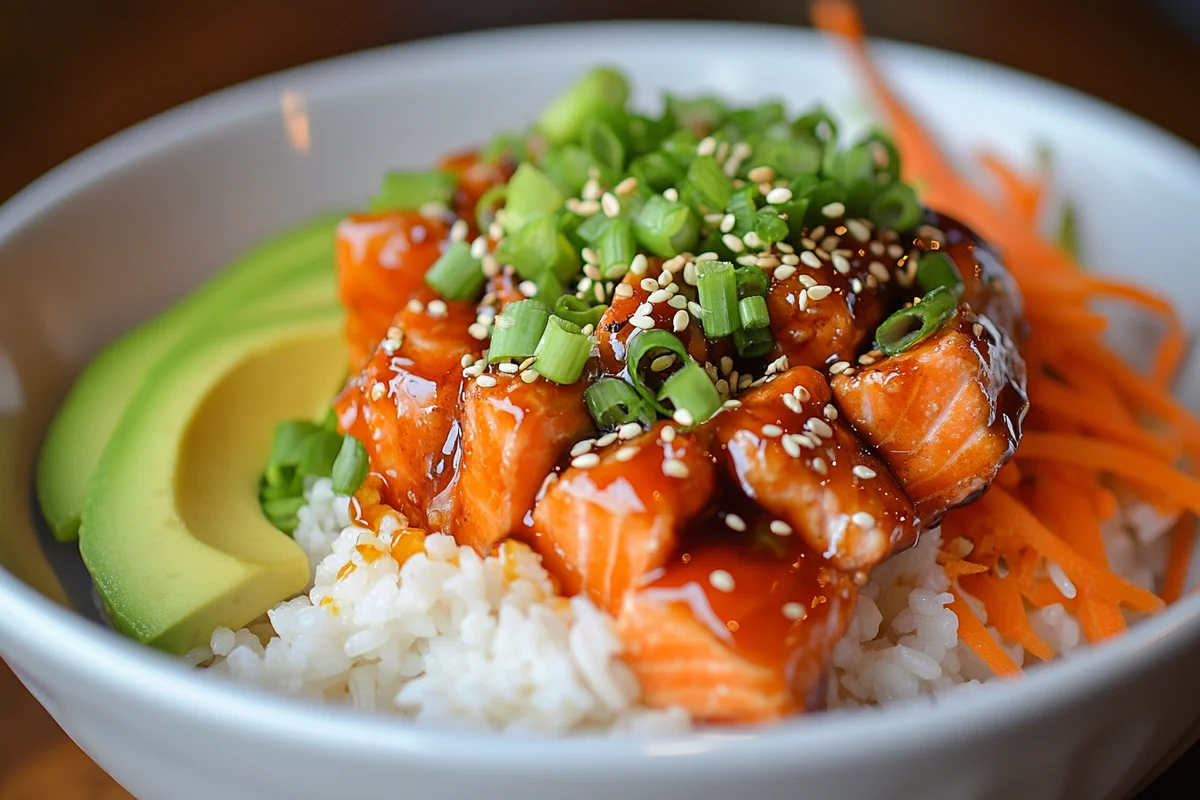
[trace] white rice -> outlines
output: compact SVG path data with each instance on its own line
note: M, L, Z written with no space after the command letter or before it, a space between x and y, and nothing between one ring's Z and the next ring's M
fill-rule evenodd
M214 632L209 646L189 654L190 660L236 680L286 694L346 703L436 723L555 734L585 731L672 732L691 724L682 710L652 711L640 706L637 680L620 658L622 650L613 619L584 597L560 598L536 555L522 544L507 545L500 555L483 558L443 535L427 536L424 549L400 566L389 556L366 561L361 551L386 550L398 527L386 519L379 534L351 524L347 498L335 495L328 479L311 484L294 539L308 555L315 576L307 594L276 606L265 621L236 632L223 628ZM877 567L861 593L852 623L835 650L827 700L831 708L934 700L995 677L958 637L949 579L936 559L941 542L936 530L925 533L918 545ZM1113 571L1151 590L1164 560L1164 537L1172 521L1142 502L1130 502L1104 532ZM1068 657L1084 643L1077 620L1060 604L1031 611L1033 629L1062 656ZM1018 664L1026 664L1024 649L989 629ZM1051 568L1047 574L1069 593L1069 580ZM968 595L967 599L986 622L982 606Z

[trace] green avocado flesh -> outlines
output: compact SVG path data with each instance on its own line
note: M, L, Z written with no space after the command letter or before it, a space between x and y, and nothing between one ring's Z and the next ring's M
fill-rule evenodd
M258 483L275 424L282 419L320 417L346 375L341 311L331 308L282 315L205 332L177 349L148 375L114 430L87 489L80 529L80 552L115 625L133 639L178 654L206 641L217 625L239 629L276 604L302 591L310 578L307 558L298 546L264 519L258 500Z
M105 447L132 398L149 372L175 348L214 326L253 320L272 313L334 307L336 300L334 253L336 218L326 217L273 239L252 250L174 307L129 333L105 349L78 378L47 433L37 468L36 492L42 511L57 540L70 541L77 536L81 511L88 486Z

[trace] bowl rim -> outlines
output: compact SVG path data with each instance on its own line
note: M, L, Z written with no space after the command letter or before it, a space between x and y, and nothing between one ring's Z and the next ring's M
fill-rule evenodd
M1087 649L1047 669L1033 670L1014 683L985 684L946 704L911 703L881 711L837 712L788 720L776 726L751 729L713 728L648 740L634 736L553 738L440 728L273 694L200 674L180 660L128 641L46 598L0 566L0 638L55 662L115 695L133 695L161 711L201 718L212 728L236 725L243 731L304 748L352 749L365 754L419 756L429 767L451 769L461 765L462 745L470 746L475 764L501 773L527 768L531 756L545 773L584 767L590 774L656 771L666 757L692 757L688 767L707 774L754 764L795 771L806 760L849 762L864 748L878 755L904 753L915 739L924 748L982 734L983 729L1020 724L1062 708L1081 697L1132 678L1153 664L1200 645L1200 595L1192 595L1102 646ZM832 45L811 29L752 23L681 21L641 21L537 25L450 35L370 49L285 70L224 89L159 114L98 143L45 174L0 206L0 248L20 230L84 187L95 185L130 165L275 106L281 90L297 87L316 95L365 84L468 44L479 57L497 57L514 44L582 42L605 36L685 35L690 42L704 36L768 36L832 55ZM1189 165L1200 183L1200 152L1170 133L1113 106L1050 81L971 57L898 42L871 40L881 62L918 62L949 69L969 69L992 86L1019 87L1049 98ZM369 66L386 67L371 78Z

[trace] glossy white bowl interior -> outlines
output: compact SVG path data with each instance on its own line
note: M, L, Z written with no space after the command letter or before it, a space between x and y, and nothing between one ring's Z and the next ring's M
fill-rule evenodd
M121 639L41 595L0 568L0 651L68 732L127 787L142 797L375 797L399 788L436 797L732 797L1014 797L1120 797L1182 740L1200 711L1200 598L1193 596L1112 643L1012 683L986 687L942 706L799 718L771 729L711 730L659 742L627 739L553 741L418 728L392 719L315 706L227 685ZM578 72L601 60L621 66L635 79L638 103L653 104L660 91L710 91L747 101L780 96L796 107L820 100L859 120L865 104L859 84L835 48L806 31L725 24L610 24L509 31L426 42L353 56L256 81L163 115L94 148L45 177L0 209L0 520L0 556L12 571L43 587L53 584L18 537L29 523L29 468L38 437L71 375L108 339L165 305L256 240L323 210L360 205L387 167L424 165L447 150L480 142L502 128L521 126ZM1200 277L1181 253L1200 209L1200 156L1177 140L1104 105L1043 82L961 57L884 43L875 49L904 95L959 155L987 147L1027 165L1042 141L1055 150L1055 175L1079 206L1088 262L1097 270L1128 276L1184 299L1200 291ZM50 547L57 573L74 598L83 588L68 549ZM285 126L284 108L304 108L309 144ZM1189 370L1179 389L1194 406L1200 395L1200 372ZM1200 320L1196 303L1180 304L1193 328Z

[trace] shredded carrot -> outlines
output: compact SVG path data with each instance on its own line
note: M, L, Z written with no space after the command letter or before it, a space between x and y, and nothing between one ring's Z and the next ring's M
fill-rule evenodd
M1021 668L1001 647L957 591L953 600L949 606L959 619L958 637L964 642L980 657L995 674L1005 677L1012 677L1021 674Z
M966 539L973 545L966 557L947 556L944 568L955 584L956 600L950 605L959 619L959 635L997 674L1012 675L1021 671L958 593L959 586L979 599L997 630L1042 659L1054 654L1030 629L1025 607L1061 604L1077 615L1088 641L1099 641L1126 629L1122 606L1138 613L1153 613L1164 607L1163 600L1111 572L1100 525L1117 511L1118 499L1106 479L1119 477L1144 499L1164 509L1182 507L1200 516L1200 480L1179 466L1181 454L1200 464L1200 423L1168 390L1189 345L1186 332L1170 301L1139 286L1087 273L1066 250L1040 236L1036 217L1047 193L1046 176L1025 177L991 154L980 158L1003 192L999 203L972 185L942 153L936 142L892 91L869 56L858 11L851 0L812 0L814 24L844 41L879 103L901 155L903 176L918 188L926 205L951 212L998 247L1024 297L1024 314L1032 332L1019 346L1028 366L1030 407L1014 465L1005 466L988 492L974 504L951 512L942 522L944 542ZM1164 331L1142 371L1126 363L1099 338L1108 321L1092 307L1099 299L1125 302L1157 319ZM1172 600L1181 595L1195 540L1191 514L1175 529L1162 598Z
M1196 518L1190 514L1183 514L1170 531L1170 545L1161 593L1162 599L1169 604L1176 602L1183 594L1193 551L1196 543Z

